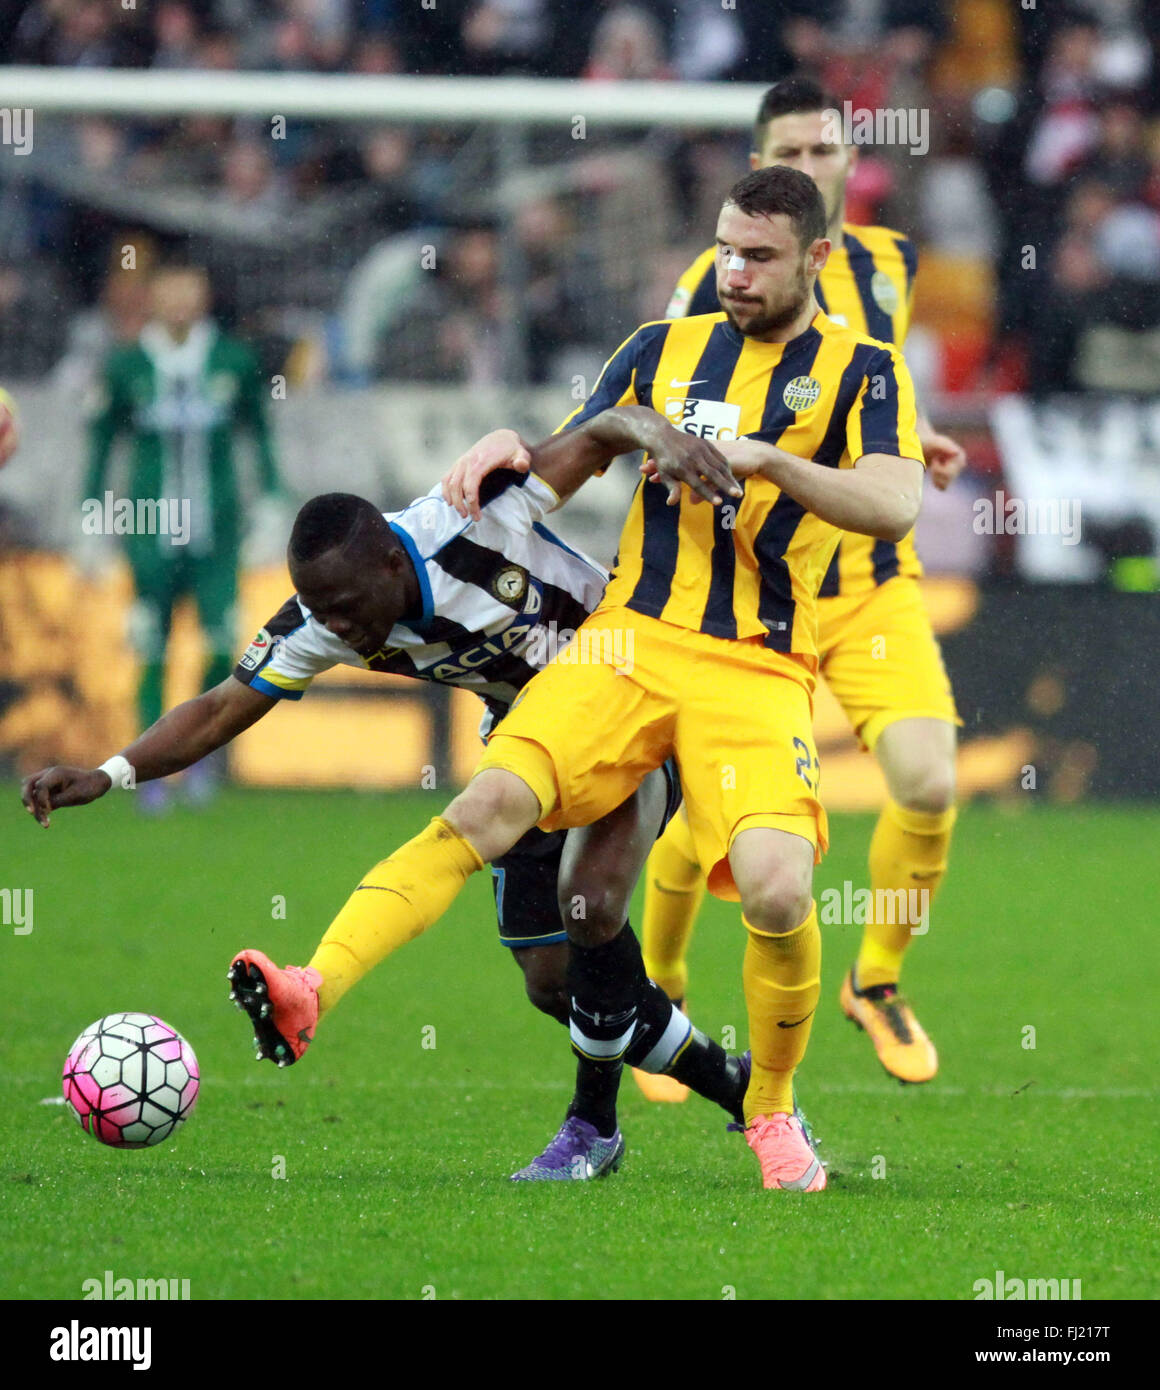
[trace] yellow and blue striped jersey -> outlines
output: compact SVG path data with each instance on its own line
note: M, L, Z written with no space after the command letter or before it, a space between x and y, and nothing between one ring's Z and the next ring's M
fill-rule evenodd
M752 437L829 467L852 467L863 454L880 453L923 459L916 433L914 391L898 349L840 325L819 311L805 331L787 343L767 343L744 337L722 313L648 323L637 329L609 359L589 399L559 427L572 428L610 407L639 404L659 411L677 428L712 440ZM604 602L727 639L761 638L771 650L816 658L816 595L841 533L762 477L744 481L744 495L716 507L695 504L683 490L679 506L669 507L664 486L643 482L637 489L622 532L615 569Z
M816 283L815 294L822 309L837 322L880 341L902 346L909 328L917 263L917 249L904 235L888 228L844 223L842 247L833 249ZM911 533L897 544L850 533L844 535L822 582L821 597L845 596L868 591L897 574L918 578L922 572ZM665 314L670 318L718 312L720 307L716 289L715 246L703 252L681 276Z

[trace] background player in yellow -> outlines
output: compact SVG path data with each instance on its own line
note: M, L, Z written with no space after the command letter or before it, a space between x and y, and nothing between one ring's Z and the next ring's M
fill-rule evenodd
M562 452L595 473L620 454L646 448L668 488L640 485L621 535L618 565L600 606L561 655L529 682L495 731L468 787L418 836L372 869L327 931L308 968L277 971L257 1008L295 1016L303 1043L314 1035L308 1007L328 1009L375 964L436 921L484 862L506 852L528 829L588 825L621 804L651 770L675 755L690 803L690 826L712 890L742 902L748 940L743 974L753 1067L744 1105L746 1140L759 1158L765 1187L818 1191L826 1176L793 1109L793 1074L806 1048L819 988L820 937L812 893L813 866L827 842L811 732L813 684L817 667L815 595L842 528L899 540L917 516L923 474L910 379L898 351L836 324L818 310L812 284L829 251L824 204L814 182L795 170L757 170L733 188L718 221L718 279L727 303L723 314L642 325L610 359L590 399L531 458L538 465ZM616 1066L631 1042L644 965L632 934L613 921L598 941L574 938L568 974L572 1047L583 1056ZM607 637L631 632L632 661ZM680 482L715 504L697 507ZM730 475L723 457L733 457L744 487Z
M857 534L845 534L821 584L818 607L820 668L864 746L877 756L890 794L870 843L870 873L874 902L856 961L841 985L841 1007L870 1037L885 1068L904 1081L927 1081L937 1073L937 1052L897 987L914 922L896 905L916 901L928 905L945 872L954 817L956 714L953 697L917 582L922 573L911 532L898 543ZM856 148L842 142L841 103L809 79L789 78L767 91L757 119L751 168L785 164L813 177L825 201L832 250L815 287L818 301L830 318L883 341L903 344L910 317L918 253L905 236L888 228L860 226L844 222L846 183L856 160ZM654 850L648 868L642 939L647 971L675 1000L683 1000L687 986L686 947L705 887L685 821L678 815ZM718 309L714 247L701 254L681 279L666 311L671 318ZM963 450L918 413L918 430L931 480L942 490L964 467ZM646 1095L659 1100L683 1100L688 1091L670 1078L635 1074Z

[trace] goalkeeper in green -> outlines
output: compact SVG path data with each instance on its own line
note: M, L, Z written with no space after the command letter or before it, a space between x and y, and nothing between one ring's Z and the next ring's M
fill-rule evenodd
M103 529L121 535L136 587L130 634L142 663L137 704L140 727L149 728L161 715L165 657L174 605L181 595L193 594L209 654L202 688L209 689L230 676L235 642L234 617L243 524L234 443L236 432L249 432L255 448L262 494L279 495L280 483L257 359L249 347L219 329L209 317L210 289L207 272L194 266L163 266L154 272L150 286L151 318L136 341L112 352L105 365L101 393L90 425L90 451L85 494L86 530L91 516L104 517ZM115 442L125 434L133 441L126 496L115 499L105 485ZM204 774L194 786L206 790L212 779ZM151 809L159 809L164 792L153 795Z

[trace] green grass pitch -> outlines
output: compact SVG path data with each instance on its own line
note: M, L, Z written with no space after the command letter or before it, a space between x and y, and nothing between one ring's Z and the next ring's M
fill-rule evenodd
M247 1022L228 1004L225 972L234 949L258 945L282 962L301 962L364 869L427 822L436 796L229 792L208 810L142 820L128 795L57 815L47 834L22 813L13 786L5 787L3 886L34 890L34 931L22 936L2 927L6 1010L0 1036L0 1200L5 1232L0 1297L76 1299L89 1277L189 1278L193 1298L972 1298L974 1281L991 1277L1081 1279L1084 1299L1157 1297L1155 1262L1147 1257L1158 1185L1155 1120L1160 1029L1148 963L1156 961L1155 905L1160 899L1160 811L1141 807L965 809L929 936L913 946L906 983L940 1048L943 1069L933 1085L904 1089L884 1075L865 1038L839 1015L836 990L860 935L857 926L824 927L823 997L798 1090L829 1164L830 1189L820 1197L762 1192L756 1161L719 1111L694 1097L682 1106L650 1106L626 1080L620 1118L630 1147L621 1173L598 1184L509 1185L506 1175L540 1149L562 1117L573 1073L564 1032L525 1003L519 974L497 942L487 879L479 875L443 922L374 972L334 1013L303 1063L285 1071L253 1061ZM39 1102L59 1094L59 1069L73 1037L95 1017L124 1008L159 1013L192 1041L204 1074L198 1109L178 1137L154 1150L117 1153L84 1136L67 1109ZM706 1030L746 1036L739 975L743 935L735 908L711 899L699 923L691 954L693 1015ZM837 816L817 888L863 879L871 817Z

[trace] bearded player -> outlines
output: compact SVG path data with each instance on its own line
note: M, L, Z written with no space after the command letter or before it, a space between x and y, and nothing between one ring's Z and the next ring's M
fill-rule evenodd
M326 1008L390 953L439 920L474 872L510 849L529 829L590 825L623 802L649 773L675 756L688 797L690 829L713 892L741 902L747 939L743 976L753 1062L744 1102L745 1139L759 1159L764 1187L818 1192L827 1179L793 1106L793 1075L805 1052L819 989L820 936L812 892L813 869L827 842L811 731L818 587L844 529L900 541L918 517L923 471L910 378L896 349L836 323L819 310L812 287L830 249L818 186L797 170L756 170L733 188L717 223L716 274L728 302L723 313L642 325L613 353L588 401L531 454L535 469L560 456L596 474L620 453L648 450L666 487L639 486L622 532L617 567L601 605L576 633L588 662L556 659L528 683L496 729L469 785L425 830L371 870L326 931L308 971L279 971L269 989L273 1024L285 1037L275 993ZM569 1029L575 1051L604 1065L618 1063L632 1039L644 967L634 938L613 921L603 940L571 953ZM616 633L633 635L633 669L611 657ZM702 448L673 471L674 439L684 437ZM709 437L733 440L716 450ZM696 506L693 491L714 505Z
M937 1051L898 988L904 957L918 924L891 905L919 901L924 932L928 906L945 874L954 819L956 725L961 723L919 586L922 572L911 531L899 542L845 534L823 579L818 604L820 670L864 747L875 755L889 792L871 841L869 863L873 903L859 952L840 989L840 1007L869 1037L885 1070L903 1082L927 1082L937 1074ZM839 102L810 79L788 78L768 90L759 109L751 169L784 164L814 178L825 200L831 253L817 280L816 298L830 318L874 338L902 346L909 324L917 259L914 245L894 230L845 222L846 185L856 162L856 148L844 143ZM647 871L642 940L647 972L678 1002L687 991L686 948L705 888L684 813L680 813L653 850ZM670 318L719 310L714 248L708 249L683 274L666 311ZM965 455L957 442L935 431L919 411L918 431L932 483L944 490L964 467ZM652 1078L634 1072L644 1094L656 1100L683 1100L688 1092L669 1077Z

